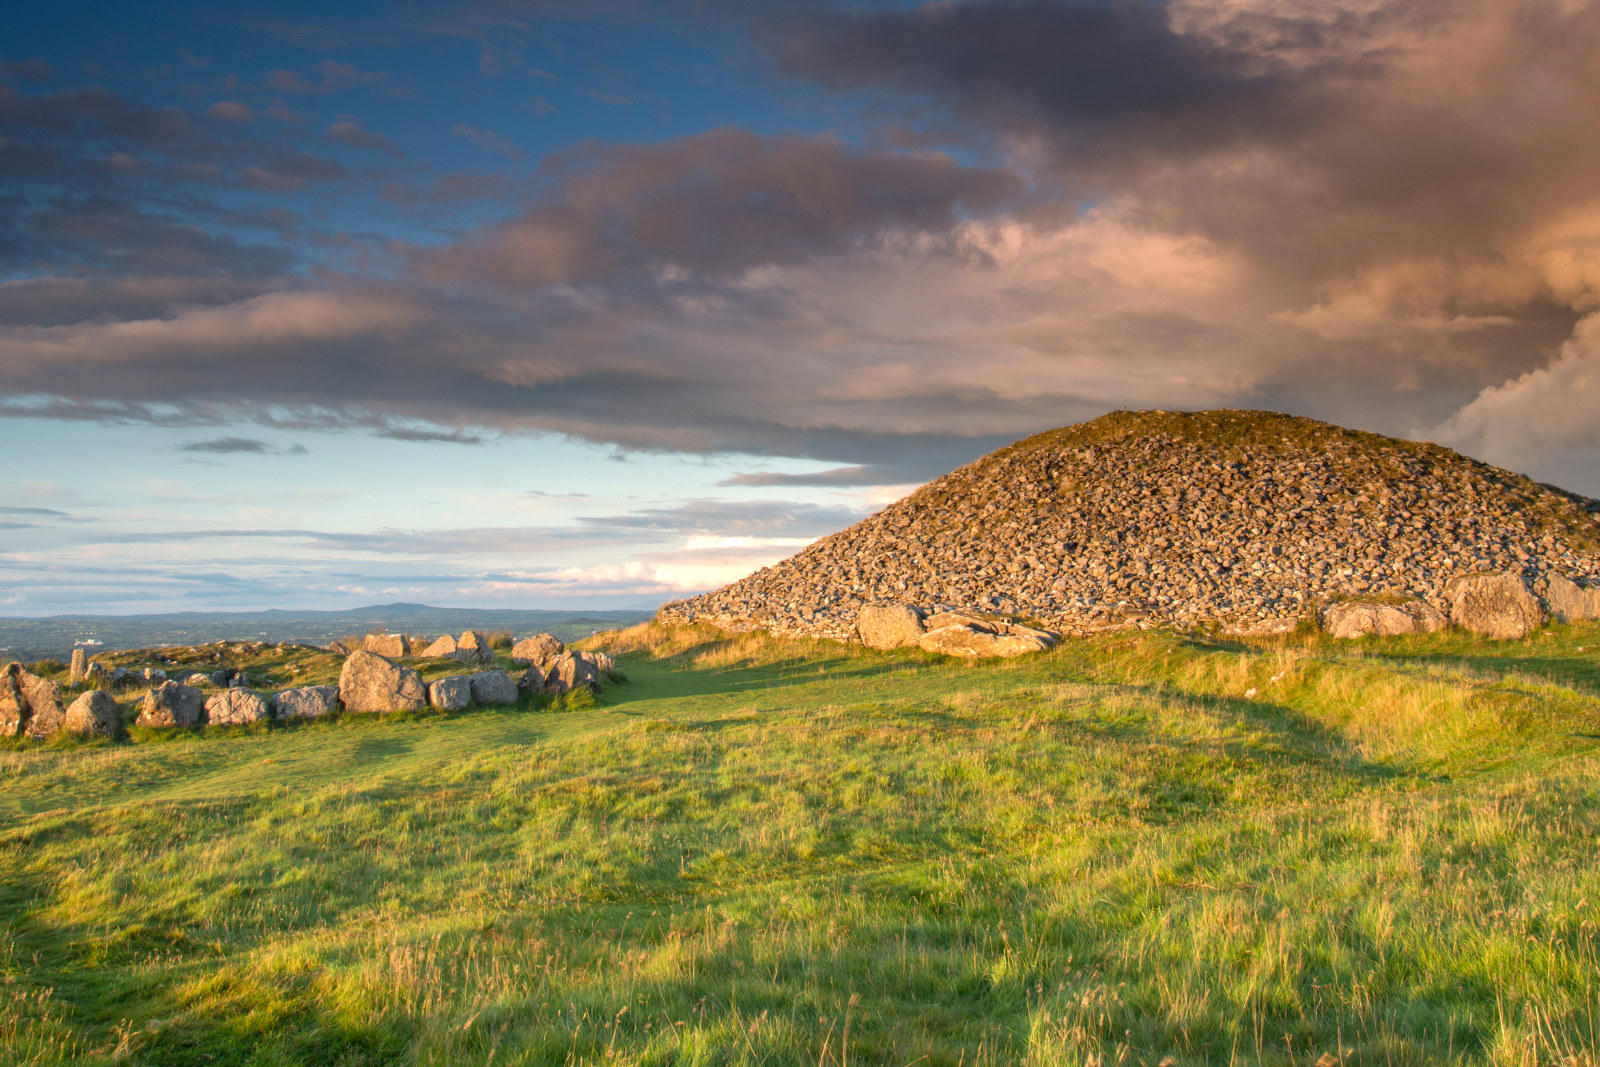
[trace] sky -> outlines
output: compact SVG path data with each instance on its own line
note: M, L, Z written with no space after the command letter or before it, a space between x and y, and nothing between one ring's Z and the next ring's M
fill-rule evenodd
M0 607L8 615L343 607L397 601L484 607L645 607L723 584L865 516L925 481L1021 436L1124 408L1268 408L1445 445L1581 493L1600 489L1600 5L1579 0L941 0L934 2L543 0L449 4L94 4L65 1L0 14Z

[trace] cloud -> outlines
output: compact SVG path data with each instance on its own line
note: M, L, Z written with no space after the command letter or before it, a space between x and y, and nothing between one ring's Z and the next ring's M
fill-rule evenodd
M192 441L177 447L179 451L224 454L249 453L258 454L266 454L272 450L268 443L260 440L229 436L210 440Z
M235 122L250 121L254 116L254 112L248 105L235 101L224 100L216 103L207 109L206 114L210 117L226 121Z
M356 119L346 116L331 124L324 130L322 135L325 140L333 141L359 148L377 150L393 156L401 155L399 148L387 137L364 129Z
M68 513L54 509L46 508L7 506L0 506L0 515L23 515L53 517L68 517Z
M358 87L385 83L389 78L387 73L379 71L364 71L350 64L325 58L304 73L283 69L271 70L263 79L264 86L275 91L300 95L330 95Z
M492 130L480 129L462 124L455 124L451 130L451 136L464 140L479 148L496 153L512 160L522 160L526 154L505 136Z

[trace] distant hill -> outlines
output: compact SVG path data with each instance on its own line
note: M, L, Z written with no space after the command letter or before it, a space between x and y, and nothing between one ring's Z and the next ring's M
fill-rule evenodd
M1550 574L1592 580L1600 576L1600 504L1434 445L1355 431L1314 420L1261 411L1121 412L1024 439L935 481L871 517L727 587L662 608L663 619L755 626L789 634L849 638L860 606L881 600L1027 616L1076 633L1155 621L1273 627L1293 622L1323 602L1351 596L1420 598L1444 608L1443 589L1453 576L1478 570L1517 571L1541 594Z
M112 616L68 615L29 619L0 618L0 660L35 660L48 657L67 659L75 645L86 645L93 652L174 644L191 645L220 640L254 639L322 644L348 634L363 634L374 629L436 635L470 629L511 629L515 634L549 632L567 642L595 631L620 628L648 619L654 613L643 610L573 611L440 608L420 604L398 603L332 611L191 612Z

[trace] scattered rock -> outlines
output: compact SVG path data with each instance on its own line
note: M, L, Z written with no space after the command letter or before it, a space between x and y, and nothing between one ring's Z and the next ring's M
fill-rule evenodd
M449 711L461 710L467 707L473 699L472 687L467 676L456 675L441 678L431 683L428 688L428 702L433 708Z
M186 685L193 686L202 686L215 683L212 676L198 672L193 672L182 678L181 682Z
M334 640L325 646L325 650L346 656L350 653L351 649L343 642L339 640Z
M226 667L212 672L209 676L209 679L212 684L220 688L227 688L234 672Z
M341 671L338 694L344 707L349 712L380 712L425 709L427 701L426 689L419 674L413 669L396 665L378 654L358 649L347 657Z
M229 688L214 695L204 703L210 725L238 725L255 723L270 718L270 709L268 703L258 692L244 688Z
M147 667L143 669L142 674L143 680L148 684L154 684L167 681L168 677L165 671L160 669Z
M1592 583L1578 584L1559 574L1551 574L1546 599L1552 617L1560 623L1600 619L1600 584Z
M918 645L925 631L922 610L914 605L902 603L864 605L859 611L856 622L859 639L867 647L875 649L891 649Z
M1562 492L1433 445L1353 431L1317 421L1262 412L1151 412L1124 412L1030 437L946 475L876 514L730 586L663 607L663 623L706 622L732 632L762 628L779 634L852 640L867 606L888 602L1037 618L1053 630L1080 636L1110 630L1221 623L1240 629L1306 615L1317 604L1342 599L1417 599L1448 612L1444 588L1450 576L1469 571L1515 572L1541 590L1554 572L1576 583L1600 580L1600 502Z
M199 723L204 704L204 695L201 689L164 680L145 695L140 713L136 721L137 725L155 727L192 727Z
M502 670L491 670L477 673L467 676L473 701L480 705L516 704L518 697L518 689L508 673Z
M411 652L410 642L404 634L367 634L364 639L363 650L390 658L399 658L409 656Z
M116 700L103 690L92 689L78 696L65 711L65 729L73 734L84 736L110 737L115 735L120 725L120 710Z
M1447 585L1446 594L1450 603L1450 621L1464 629L1498 639L1519 639L1533 632L1542 623L1542 608L1521 576L1516 574L1487 574L1458 578Z
M332 685L314 685L281 690L273 700L277 718L281 720L293 718L314 718L326 716L339 710L339 687Z
M1322 626L1328 633L1337 638L1351 639L1369 635L1384 636L1436 632L1448 625L1444 615L1437 609L1423 601L1392 603L1350 601L1332 605L1323 611Z
M443 658L452 657L457 650L457 643L454 637L445 634L432 643L422 652L422 656L432 658Z
M552 661L563 653L565 649L564 643L548 633L541 633L516 642L510 652L510 657L515 664L529 663L542 666Z

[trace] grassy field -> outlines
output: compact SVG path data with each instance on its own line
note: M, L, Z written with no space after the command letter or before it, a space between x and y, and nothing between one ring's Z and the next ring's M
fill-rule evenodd
M272 1064L1146 1064L1596 1064L1600 1025L1600 627L1586 624L1499 645L1451 634L1342 644L1307 637L1244 646L1157 635L1106 637L1015 662L974 665L812 643L645 627L608 639L629 679L588 709L531 707L385 719L371 716L259 730L0 751L0 1058L9 1063Z

